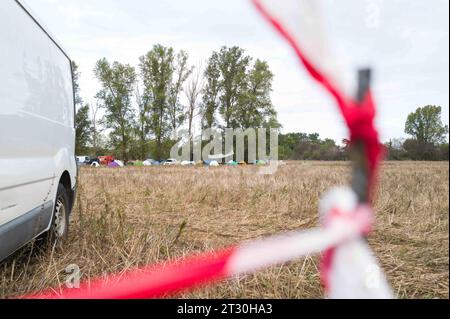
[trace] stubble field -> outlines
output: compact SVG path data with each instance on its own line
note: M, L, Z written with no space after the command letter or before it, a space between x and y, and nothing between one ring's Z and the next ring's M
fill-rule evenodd
M351 174L349 164L344 162L290 162L272 175L259 175L257 167L184 168L180 167L163 167L108 169L81 168L77 201L70 226L70 236L64 247L40 251L31 244L0 264L0 298L16 297L64 284L67 277L66 266L76 265L80 268L83 281L128 270L139 266L172 259L195 252L207 251L232 245L243 241L290 230L305 229L318 225L318 202L321 195L332 186L347 184ZM449 298L449 168L448 163L388 162L383 165L376 203L376 226L368 240L380 261L398 298ZM217 298L324 298L318 272L318 257L308 257L289 264L231 280L178 297Z

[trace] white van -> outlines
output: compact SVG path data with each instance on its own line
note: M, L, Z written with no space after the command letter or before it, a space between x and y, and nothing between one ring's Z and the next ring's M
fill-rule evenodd
M53 241L67 237L69 217L75 199L77 168L75 156L74 95L71 61L63 49L22 3L17 0L0 0L0 261L4 259L34 239L43 238Z

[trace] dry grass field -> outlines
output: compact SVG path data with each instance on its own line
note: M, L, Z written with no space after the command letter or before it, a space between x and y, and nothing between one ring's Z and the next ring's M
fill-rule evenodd
M71 224L70 238L64 247L39 253L32 245L20 251L0 265L0 298L7 298L58 286L66 280L65 268L72 264L78 265L82 272L82 281L143 265L174 258L195 252L211 250L246 240L290 230L311 228L318 224L318 202L321 194L332 186L347 183L350 177L349 163L307 162L290 162L273 175L265 176L258 175L256 167L184 168L180 167L101 169L82 168L78 197ZM396 293L399 298L449 298L449 163L390 162L383 165L376 205L377 216L375 229L368 240L380 260ZM179 297L217 298L323 298L323 293L318 274L318 257L308 257L280 267L274 267L256 274L238 278Z

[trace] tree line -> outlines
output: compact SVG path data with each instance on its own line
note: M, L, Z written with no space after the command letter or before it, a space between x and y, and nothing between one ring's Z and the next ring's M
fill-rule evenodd
M125 160L153 158L158 159L167 158L171 147L176 143L174 133L182 127L187 129L190 137L194 135L195 122L199 122L202 128L212 128L220 131L226 128L280 128L277 118L277 114L270 98L272 87L273 75L267 62L250 57L241 47L223 47L218 51L212 53L204 68L200 65L190 65L188 53L182 50L176 52L173 48L157 44L148 52L140 57L138 67L118 62L110 62L105 58L98 60L92 73L102 86L95 96L95 105L85 104L80 95L78 66L73 62L75 98L77 108L76 119L76 153L89 155L112 154ZM100 111L104 116L97 118Z
M387 160L404 160L449 161L449 145L447 140L448 126L442 124L442 108L439 106L428 105L424 107L420 107L414 112L408 115L405 125L405 132L411 138L403 139L392 139L385 144L386 156ZM343 140L340 146L333 139L321 139L319 134L293 133L281 134L279 137L279 155L280 159L291 160L327 160L332 161L349 159L349 140Z
M224 47L212 53L204 66L190 64L188 53L182 50L177 52L173 48L157 44L148 52L140 57L137 67L117 62L111 62L104 58L97 61L93 74L102 86L95 96L95 105L85 104L80 94L78 66L73 62L73 72L76 108L76 154L95 156L109 154L125 160L154 158L160 160L168 157L171 148L177 142L174 133L182 127L186 129L192 141L196 125L202 129L210 128L220 131L226 128L238 129L257 128L281 128L270 96L274 76L266 62L249 56L241 47ZM411 138L403 139L391 139L385 145L388 160L448 160L449 148L447 140L448 126L442 123L442 110L440 106L427 105L408 115L405 125L405 132ZM289 133L279 135L279 159L290 160L348 160L349 143L346 139L339 144L334 140L320 138L319 134Z
M405 126L405 133L411 137L407 139L392 139L385 145L387 152L388 159L393 160L425 160L430 161L449 160L449 153L448 134L449 130L447 125L443 125L442 120L442 109L440 106L428 105L423 107L419 107L416 111L409 114Z

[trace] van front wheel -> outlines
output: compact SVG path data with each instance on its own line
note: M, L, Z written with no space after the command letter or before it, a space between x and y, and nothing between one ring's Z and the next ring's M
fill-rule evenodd
M68 236L69 220L69 204L67 192L65 188L62 184L59 184L57 193L51 225L50 229L45 236L45 241L49 244L53 245L55 242L59 244L65 240Z

